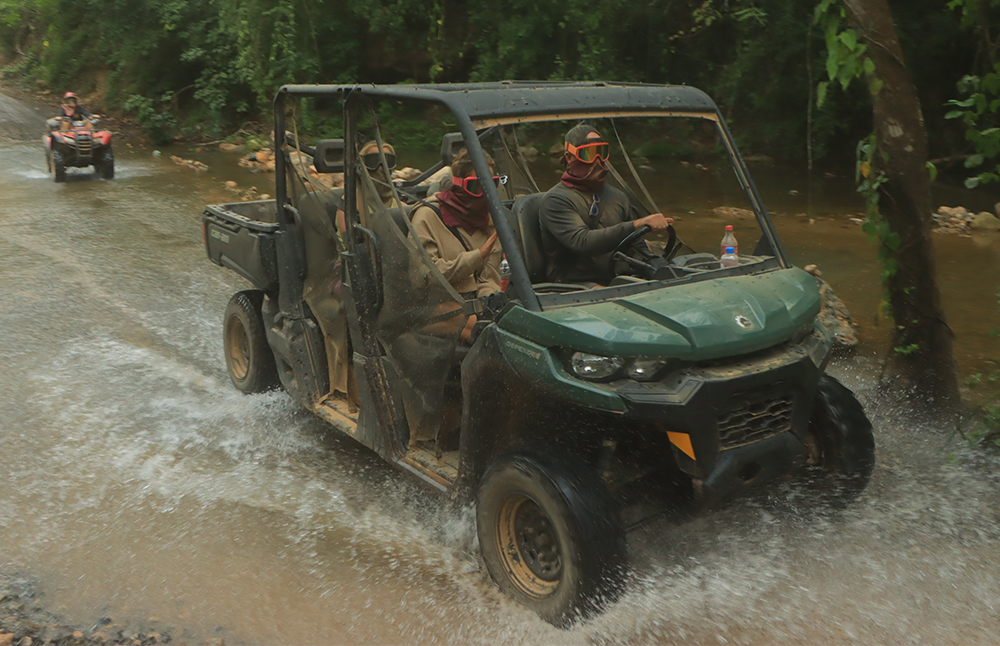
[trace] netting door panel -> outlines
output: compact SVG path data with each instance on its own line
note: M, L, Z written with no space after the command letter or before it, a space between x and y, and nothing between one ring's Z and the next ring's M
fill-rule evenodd
M288 166L286 174L289 199L300 215L306 259L306 274L303 297L323 331L330 382L330 392L346 398L355 391L349 377L350 347L347 317L343 300L343 272L341 258L343 247L342 232L338 230L337 221L338 210L342 213L342 190L332 189L312 179L308 171L308 158L294 150L290 155L292 163Z
M441 429L445 413L445 388L449 380L457 378L457 348L471 309L464 299L446 280L421 245L409 220L410 207L390 197L386 200L378 189L379 178L375 178L362 166L359 175L359 196L358 201L360 225L372 233L381 282L381 292L374 327L384 358L386 370L403 401L412 445L425 440L436 440Z

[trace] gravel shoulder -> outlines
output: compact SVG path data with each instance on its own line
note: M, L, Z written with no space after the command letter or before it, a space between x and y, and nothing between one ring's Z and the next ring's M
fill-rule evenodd
M156 644L187 643L173 639L174 629L154 621L139 625L128 625L115 622L112 617L97 617L90 625L76 626L66 624L59 616L45 609L45 598L31 577L20 573L8 574L0 573L0 646L40 646L44 645L63 646L152 646ZM224 641L220 639L211 642L214 646L222 646Z

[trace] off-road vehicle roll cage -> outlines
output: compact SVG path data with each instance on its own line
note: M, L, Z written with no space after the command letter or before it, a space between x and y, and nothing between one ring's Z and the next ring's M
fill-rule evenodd
M286 133L285 104L290 97L341 97L344 107L345 133L356 128L351 109L361 97L439 104L455 116L463 141L478 141L478 134L487 127L535 121L593 118L613 113L620 117L679 116L703 119L715 125L740 184L745 192L765 237L759 244L775 258L766 268L787 268L791 266L748 169L715 102L701 90L691 87L634 83L507 81L486 83L405 85L287 85L280 88L275 98L275 133ZM512 272L511 280L517 290L522 307L539 312L546 306L604 299L657 288L653 285L629 285L595 293L553 294L537 295L532 287L516 235L507 218L503 216L504 206L496 187L487 182L485 188L486 200ZM284 155L276 157L278 224L290 228L296 226L293 216L282 206L287 204L284 176ZM350 209L356 203L354 175L357 163L357 150L348 145L344 150L343 168L346 175L344 200ZM477 175L489 176L489 167L480 145L468 145ZM410 183L415 184L441 167L440 162Z

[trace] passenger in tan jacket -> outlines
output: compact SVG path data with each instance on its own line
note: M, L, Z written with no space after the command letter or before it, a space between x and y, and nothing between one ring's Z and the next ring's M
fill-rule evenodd
M451 188L436 194L415 208L411 217L413 227L421 243L449 283L468 301L501 290L499 270L502 253L488 209L480 181L476 176L468 153L464 149L456 157L451 168L453 176ZM471 315L460 335L463 341L469 342L476 317ZM503 179L493 176L492 180L498 183ZM487 156L492 171L494 162Z

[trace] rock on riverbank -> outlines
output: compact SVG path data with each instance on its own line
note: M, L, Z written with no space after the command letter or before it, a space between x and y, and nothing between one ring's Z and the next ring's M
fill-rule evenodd
M119 624L109 617L98 617L92 624L81 626L67 625L62 618L45 609L44 595L39 592L36 583L28 577L17 573L9 574L0 573L0 646L150 646L175 642L172 628L161 625L155 620L138 625ZM213 646L224 646L224 639L217 638L205 643ZM189 643L187 634L180 634L184 640L179 643Z

